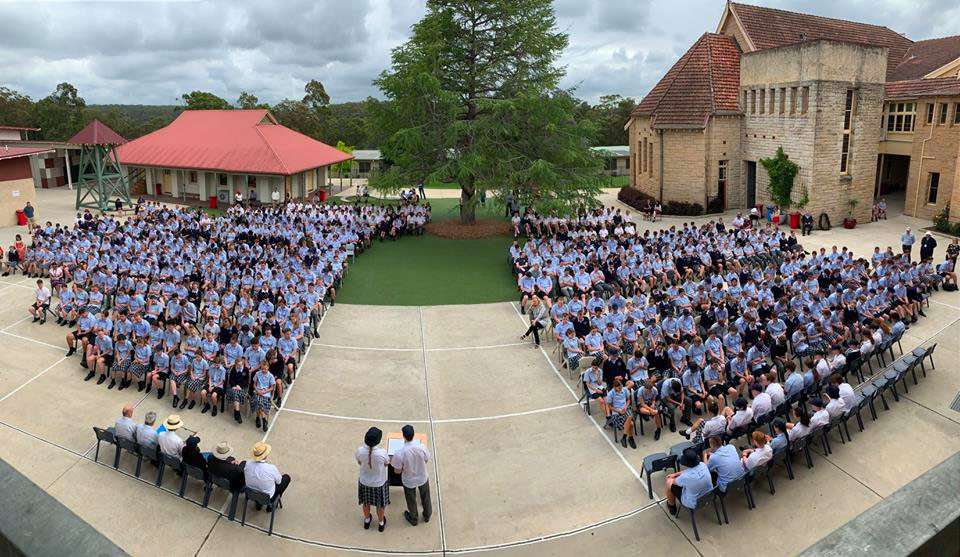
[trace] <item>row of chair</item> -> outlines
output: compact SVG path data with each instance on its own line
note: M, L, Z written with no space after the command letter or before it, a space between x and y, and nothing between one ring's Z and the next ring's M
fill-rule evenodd
M155 481L149 482L161 489L165 472L168 468L180 476L179 486L177 493L179 497L186 499L186 491L189 477L202 482L202 499L194 502L207 509L214 487L221 488L231 495L227 518L231 521L235 520L241 490L232 490L229 479L204 472L200 468L184 463L179 459L163 453L158 445L146 451L134 441L117 437L111 429L93 427L97 441L94 461L98 463L101 442L114 447L113 469L120 471L120 456L125 452L137 458L134 477L141 479L142 463L146 460L156 465L157 473ZM267 535L272 535L276 508L282 508L282 503L278 498L275 502L268 494L245 486L242 490L244 498L240 524L245 525L247 507L250 502L266 507L270 514L270 522Z
M825 457L832 453L829 438L833 430L839 431L841 442L852 441L848 425L850 419L856 418L859 430L864 432L864 425L861 415L863 409L869 407L873 422L878 418L874 402L879 398L886 410L891 409L883 393L890 391L895 401L899 401L898 383L907 392L907 375L911 375L916 386L918 379L915 369L920 366L923 377L926 377L925 361L929 360L931 368L935 369L933 355L937 344L926 347L920 347L904 355L890 366L869 379L859 386L857 405L847 410L844 415L834 419L828 424L811 432L804 437L776 450L770 461L736 481L728 484L725 493L715 487L711 492L698 499L694 508L686 508L690 516L696 540L700 540L695 517L696 511L712 503L715 507L718 524L729 523L724 502L725 496L733 492L743 491L750 511L755 507L751 485L758 476L765 476L771 495L775 494L773 475L776 464L783 462L789 480L794 479L792 459L795 454L803 453L808 469L814 466L810 449L811 445L820 444ZM672 469L679 472L679 458L685 449L693 447L699 454L704 448L703 444L698 445L688 441L671 446L669 453L654 453L644 458L640 477L645 474L649 497L653 499L651 475L656 472ZM725 442L731 442L739 436L731 435L724 438ZM724 512L724 522L720 523L720 511Z

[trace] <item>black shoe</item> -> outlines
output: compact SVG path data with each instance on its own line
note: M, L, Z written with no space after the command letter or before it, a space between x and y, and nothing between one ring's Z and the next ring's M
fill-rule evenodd
M157 399L161 399L164 397L165 393L165 389L158 389L157 394Z
M261 418L258 416L257 415L255 424L256 428L260 428L261 426Z
M262 421L262 429L265 433L268 429L268 421L265 417Z
M215 404L212 408L212 416L214 416L214 417L218 415L218 408Z
M676 505L670 505L669 503L667 504L668 510L671 516L677 516L678 512L678 509Z
M148 383L144 382L145 384L145 393L150 393L152 386L152 382Z
M685 438L689 440L690 438L690 434L689 430L683 430L679 432L677 432Z
M263 507L262 506L260 503L256 503L255 505L255 509L258 511L262 510Z
M32 323L35 323L41 319L37 317L34 317L32 321Z
M315 329L313 332L313 336L316 338L320 337L319 336L319 334L317 330Z
M128 386L125 380L121 380L118 387L118 391L120 391L124 389Z
M195 400L191 400L189 403L187 410L191 410L196 406L196 402Z
M426 524L427 523L430 521L430 516L424 513L423 516L423 520Z
M101 385L102 384L106 381L106 377L105 375L101 375L98 379L97 381L97 385Z
M84 379L84 381L88 381L94 377L95 375L96 374L92 371L90 371L86 376Z
M632 437L631 436L628 440L628 442L629 446L633 449L637 449L637 446L634 438Z
M63 319L59 317L58 318L56 322L57 325L61 325L63 323Z
M180 401L178 396L174 394L172 402L172 407L175 408L177 407Z
M189 401L185 398L180 402L179 409L181 409L181 410L185 408Z
M110 384L108 385L108 389L112 389L116 386L116 382L115 380L111 380ZM105 379L105 376L101 376L101 379ZM98 380L98 384L102 381Z
M145 390L146 385L144 381L140 381L139 383L138 381L138 392L141 392ZM147 390L147 394L149 391L150 390Z
M412 526L416 526L418 524L416 520L409 512L410 511L404 511L404 517L407 522Z
M201 411L202 414L204 414L210 410L211 409L211 405L208 403L206 404L205 404ZM214 411L214 415L216 414Z
M238 411L236 417L238 424L242 424L243 422L242 416Z
M384 518L383 522L378 524L378 532L383 532L385 528L386 522L386 518Z
M655 432L654 436L654 440L656 441L659 440L659 439L661 435L661 429L658 428Z
M371 517L365 518L364 521L363 526L365 530L369 529L372 522L372 515Z
M40 319L39 324L40 325L46 324L45 323L45 317L44 319Z
M234 419L239 422L240 418L240 413L238 410L234 410Z
M921 310L917 312L919 313L919 315L926 317L926 314Z
M70 347L66 355L66 357L72 356L72 355L76 353L76 348L74 347Z
M80 365L81 367L85 368L89 368L89 367L85 359L82 359Z

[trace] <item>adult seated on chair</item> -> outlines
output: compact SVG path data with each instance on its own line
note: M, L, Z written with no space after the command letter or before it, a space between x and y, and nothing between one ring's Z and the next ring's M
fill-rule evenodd
M184 446L184 442L176 432L183 425L179 415L173 414L166 419L163 425L166 430L158 434L158 443L162 453L180 460L182 451Z
M191 435L186 441L181 453L182 463L193 466L203 471L207 477L208 464L206 459L199 448L200 438L195 435Z
M117 419L113 428L107 428L112 430L117 439L123 438L131 441L135 441L135 435L137 427L136 422L132 419L134 408L131 404L125 404L122 409L122 414L121 418Z
M753 448L744 450L741 457L743 469L748 472L753 470L757 467L766 463L773 457L773 449L770 443L772 439L761 431L754 431L751 436Z
M725 492L727 485L743 477L746 471L741 463L741 459L736 448L733 444L723 445L719 436L709 437L709 451L704 451L703 460L721 492Z
M220 442L207 460L207 469L210 475L225 478L230 482L230 487L231 491L240 492L245 485L244 461L239 463L232 457L233 449L227 442Z
M251 453L254 461L245 462L243 468L246 487L266 494L274 501L279 500L291 482L291 477L287 474L281 474L276 466L267 462L267 458L272 451L272 447L268 443L258 442L253 445ZM256 504L257 511L261 509L261 504Z
M157 415L152 411L148 411L144 418L144 423L137 426L135 435L135 439L140 448L143 453L148 454L155 449L158 443L158 435L155 427L155 423Z
M713 488L712 478L706 464L702 462L693 448L686 448L678 459L679 465L688 469L679 472L667 475L665 482L665 494L669 512L676 517L678 512L677 499L684 506L688 508L695 508L697 500L710 492Z

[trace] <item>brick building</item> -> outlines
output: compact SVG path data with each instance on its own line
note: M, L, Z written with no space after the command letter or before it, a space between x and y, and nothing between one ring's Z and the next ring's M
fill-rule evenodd
M960 213L960 36L915 42L885 27L727 2L715 33L704 33L638 104L627 124L631 163L630 184L663 201L697 202L705 207L742 208L769 202L767 173L758 161L773 156L779 146L801 168L794 182L794 199L808 195L808 209L816 215L825 211L836 224L846 215L848 199L857 200L854 217L867 221L875 197L902 192L907 213L928 219L953 198L954 221Z

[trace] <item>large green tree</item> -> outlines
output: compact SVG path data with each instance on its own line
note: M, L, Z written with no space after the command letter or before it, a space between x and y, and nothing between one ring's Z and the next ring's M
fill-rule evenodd
M203 91L195 91L181 95L187 110L198 110L231 109L232 107L228 101L212 93Z
M254 109L269 108L269 105L265 103L260 103L258 97L243 90L240 94L236 103L236 107L242 109Z
M42 139L53 140L66 140L80 130L86 123L84 116L85 102L73 85L64 82L58 84L54 92L34 104L32 108L32 126L41 128L40 135Z
M625 123L629 120L630 114L637 105L637 101L631 98L614 94L601 96L597 105L591 107L592 117L599 128L597 140L597 145L610 146L627 144L627 133L624 129Z
M427 0L427 14L413 28L412 38L392 52L392 67L375 81L389 102L369 102L371 118L382 139L380 147L390 166L371 185L382 191L395 191L425 179L458 183L461 189L462 223L474 223L479 188L514 192L519 203L553 213L568 214L583 206L593 204L599 191L599 162L587 149L597 130L591 122L575 117L579 103L557 85L564 72L556 63L569 39L557 30L552 0Z
M15 126L31 127L34 124L31 120L31 113L33 102L28 96L23 95L17 91L6 87L0 87L0 124Z

